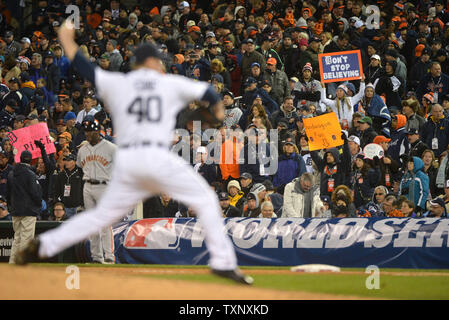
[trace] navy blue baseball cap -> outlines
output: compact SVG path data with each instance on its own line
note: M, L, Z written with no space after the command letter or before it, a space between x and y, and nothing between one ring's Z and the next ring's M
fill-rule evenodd
M248 86L251 84L256 83L257 83L257 80L256 79L252 77L248 77L246 81L245 80L245 85Z
M159 59L163 59L165 57L157 47L150 43L145 43L140 45L136 48L134 52L135 62L138 64L142 64L147 58L151 58L151 57Z
M26 150L25 150L21 153L20 158L20 162L23 163L29 163L27 164L31 163L32 159L32 153L30 151Z
M439 206L444 208L445 206L445 202L443 198L437 197L429 201L430 206Z
M220 192L218 195L219 200L221 201L225 200L229 200L229 194L226 192Z

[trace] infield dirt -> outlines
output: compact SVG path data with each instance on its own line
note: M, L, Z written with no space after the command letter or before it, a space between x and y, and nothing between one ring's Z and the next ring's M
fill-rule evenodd
M87 267L79 266L80 274L80 289L67 289L66 282L70 274L66 274L66 267L47 267L32 265L22 267L4 264L0 268L0 300L71 300L75 299L86 300L212 300L320 300L347 299L365 299L361 297L325 294L296 291L288 291L274 290L243 286L230 283L226 284L209 283L183 280L176 280L158 279L147 275L208 273L208 269L155 269L151 268ZM273 274L274 270L257 270L250 270L254 274ZM278 272L289 272L284 269Z

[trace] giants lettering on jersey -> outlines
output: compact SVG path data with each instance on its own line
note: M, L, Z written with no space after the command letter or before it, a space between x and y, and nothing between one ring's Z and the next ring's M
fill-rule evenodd
M82 160L81 164L83 168L85 166L86 162L93 162L93 161L97 162L106 167L107 166L108 166L110 162L103 157L99 155L90 155L88 156Z

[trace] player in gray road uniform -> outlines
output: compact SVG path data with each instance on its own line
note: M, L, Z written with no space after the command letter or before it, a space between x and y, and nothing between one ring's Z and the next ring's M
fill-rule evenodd
M91 116L87 116L82 123L88 143L83 145L79 150L77 157L77 164L83 171L84 188L83 193L85 209L90 209L95 207L106 189L107 185L111 179L113 159L117 148L117 146L112 143L100 137L100 125L98 121ZM90 237L90 247L92 260L99 263L110 264L115 262L113 237L112 228L108 226Z
M116 154L112 179L98 204L94 209L81 213L60 226L41 235L30 243L20 254L17 263L22 264L52 256L77 243L126 216L138 202L156 194L165 193L182 202L194 210L204 228L205 240L210 255L209 264L213 273L243 284L252 284L253 279L243 274L237 266L237 258L231 241L224 231L224 224L217 195L202 177L195 173L190 165L169 151L169 144L172 139L178 113L191 101L197 100L206 102L208 107L202 107L197 111L209 122L223 121L225 117L223 104L219 96L210 84L180 76L166 74L159 50L154 45L147 43L140 45L134 52L135 63L134 70L126 74L106 71L89 63L84 57L74 39L74 28L65 23L58 31L60 40L66 55L80 74L96 86L98 94L111 112L118 148Z

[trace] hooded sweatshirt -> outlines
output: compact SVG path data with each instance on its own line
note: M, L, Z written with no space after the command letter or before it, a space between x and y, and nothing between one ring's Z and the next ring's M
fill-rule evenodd
M240 9L245 9L245 13L246 11L245 7L241 6L238 6L235 8L234 15L237 20L237 17L238 19L237 14Z
M375 195L373 192L372 199L372 200L358 210L358 216L363 217L383 217L386 215L385 214L382 207L382 203L378 203L377 204ZM389 191L385 186L379 186L379 188L382 188L384 193L388 195Z
M320 195L322 196L326 195L331 196L332 192L340 185L349 185L350 171L350 152L347 143L346 141L343 149L343 153L341 157L337 148L332 148L325 152L323 158L320 158L317 151L312 151L311 156L316 165L321 173L320 182ZM334 163L327 163L327 156L328 152L332 154L334 158Z
M379 166L374 166L374 168L370 168L365 174L358 170L354 170L352 180L352 188L354 192L354 203L357 209L358 208L366 204L370 199L373 195L374 189L377 186L380 179L380 173Z
M411 201L413 201L415 206L420 208L424 210L426 209L426 202L429 192L429 179L427 175L423 171L424 163L421 159L417 157L413 157L414 168L412 174L408 169L400 183L399 195L404 195Z
M258 193L252 192L250 192L254 197L256 201L256 208L254 209L249 209L248 204L246 205L243 211L243 216L246 217L255 218L259 216L261 212L260 206L260 202L258 198Z
M401 159L400 157L404 154L408 154L409 152L410 145L408 141L407 134L405 130L406 122L407 124L407 119L405 115L397 115L397 124L396 129L391 131L391 140L389 144L388 153L397 163L401 163Z

